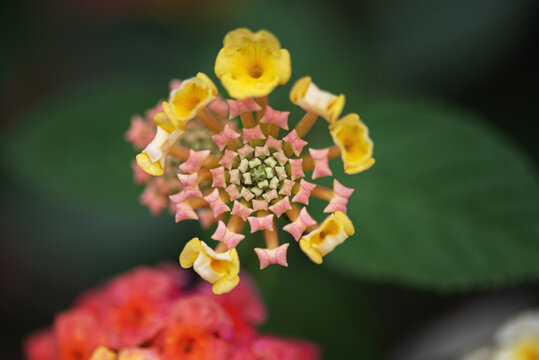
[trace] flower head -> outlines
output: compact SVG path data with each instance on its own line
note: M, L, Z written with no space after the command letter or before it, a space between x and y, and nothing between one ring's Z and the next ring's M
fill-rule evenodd
M334 180L332 189L317 185L314 180L333 176L330 161L341 156L346 173L353 174L373 166L372 144L366 127L354 113L339 119L344 106L344 95L335 95L320 89L307 76L297 81L290 93L291 101L305 110L306 114L298 122L290 118L290 112L271 107L266 96L279 84L284 84L290 76L289 52L280 48L278 40L266 30L254 33L241 28L228 34L216 61L216 73L233 99L223 99L214 92L209 79L200 74L195 78L183 82L172 91L169 102L162 102L163 112L155 114L156 136L137 158L140 167L153 175L163 174L163 181L149 180L142 200L155 214L165 209L164 199L169 199L176 221L199 220L204 227L217 225L211 239L219 242L215 249L196 238L188 243L179 258L182 267L192 267L203 278L213 284L214 293L223 293L231 290L238 284L239 260L235 248L241 242L249 242L248 233L262 232L266 246L254 248L262 269L273 264L288 266L287 257L288 244L280 244L277 217L288 223L281 228L293 237L311 260L320 263L325 256L354 232L351 222L346 216L348 203L354 190ZM320 116L327 120L335 145L323 148L313 147L304 138ZM319 226L321 219L307 209L311 196L328 202L324 210L330 216ZM185 113L189 123L176 120L179 113ZM188 88L186 84L192 83L194 88L205 88L205 92Z
M285 84L289 79L291 74L290 55L286 49L281 49L279 41L274 35L264 29L255 33L243 28L232 31L225 36L224 46L218 54L215 65L215 73L231 96L238 99L266 96L278 85Z
M177 265L165 264L154 268L140 267L118 276L103 285L85 292L75 303L74 307L56 316L53 329L42 330L28 337L24 343L26 360L187 360L213 359L224 360L258 358L262 353L273 354L266 359L282 359L282 354L287 354L286 360L318 360L318 351L314 344L303 341L283 339L272 336L261 336L256 327L266 319L266 308L248 275L237 288L223 296L214 295L206 282L187 288L188 273L177 269ZM156 324L153 311L145 306L139 306L141 302L153 306L162 305L164 315ZM250 357L237 358L235 354L243 354ZM109 320L119 317L121 324Z

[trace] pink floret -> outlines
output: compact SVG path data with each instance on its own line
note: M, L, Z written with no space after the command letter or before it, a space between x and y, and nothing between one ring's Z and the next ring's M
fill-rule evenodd
M300 180L300 185L298 193L296 194L292 200L293 202L297 202L302 203L308 205L310 196L316 185L307 181L303 179Z
M283 138L283 140L290 144L296 156L300 155L304 146L307 145L307 142L301 139L297 134L296 130L294 128L288 135Z
M229 249L235 248L239 242L245 238L245 236L241 234L238 234L230 230L226 226L223 221L219 221L217 229L211 237L212 239L220 241L224 243L227 247Z
M305 230L310 226L316 224L316 222L309 214L306 208L302 208L299 215L297 219L289 224L283 227L283 230L287 231L293 236L296 241L298 241Z
M234 130L232 128L229 124L226 124L223 130L218 134L212 136L212 139L219 148L222 152L223 151L229 141L236 139L240 137L240 134L238 133Z
M305 176L303 169L303 159L293 159L289 160L291 168L291 174L292 180L295 180L301 178Z
M272 231L274 230L273 223L273 219L274 215L273 214L269 214L263 217L255 217L249 216L247 219L250 225L251 231L249 232L253 233L257 231L264 230Z
M230 111L229 115L229 119L232 119L243 113L248 112L260 111L262 108L257 104L253 98L248 98L240 100L234 100L228 99L227 101Z
M265 114L260 120L261 123L268 123L277 125L285 130L289 130L288 123L288 118L291 113L287 111L281 112L283 111L277 111L273 109L267 104Z
M286 258L286 254L289 244L285 243L276 248L272 249L264 248L266 249L258 248L253 248L259 258L260 266L261 270L265 268L271 264L278 264L286 267L288 266Z
M243 138L244 142L248 142L254 140L261 140L265 139L265 137L260 127L260 125L257 125L253 128L248 128L250 129L244 128L243 131Z
M273 205L269 207L270 210L278 217L279 217L284 213L289 210L292 209L288 196L287 196L282 199Z
M179 168L182 172L190 174L196 172L201 168L202 164L206 158L210 155L211 151L209 150L200 150L202 151L189 150L189 155L188 159L184 163L179 166Z
M309 152L314 162L314 170L312 176L313 180L321 177L331 176L332 173L329 167L328 160L329 149L320 149L318 150L310 148Z
M233 208L231 212L232 215L236 215L241 217L245 222L247 219L253 211L254 210L244 205L237 201L234 201Z
M230 211L230 208L221 200L219 191L218 189L214 189L214 191L208 195L203 198L206 200L213 211L214 216L216 217L225 212Z
M324 210L324 212L328 213L332 213L338 211L342 212L346 214L347 212L347 205L350 197L355 190L351 188L346 187L338 182L335 178L334 180L333 189L333 196L331 200Z

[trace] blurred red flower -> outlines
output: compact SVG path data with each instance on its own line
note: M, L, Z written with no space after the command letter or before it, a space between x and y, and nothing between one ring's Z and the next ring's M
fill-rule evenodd
M24 341L25 352L27 360L72 360L103 359L105 354L107 359L122 360L124 355L134 351L138 348L151 350L162 360L314 360L319 358L317 346L307 341L281 339L271 336L261 336L255 328L266 319L266 309L253 283L245 280L234 290L224 295L214 295L207 283L188 288L189 279L187 273L172 265L165 265L154 268L142 266L115 277L104 285L83 293L75 302L73 308L57 315L52 329L42 330L31 335ZM91 358L95 350L97 355Z

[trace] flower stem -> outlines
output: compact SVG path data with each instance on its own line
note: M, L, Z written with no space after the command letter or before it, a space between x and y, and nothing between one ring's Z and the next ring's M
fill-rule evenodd
M236 215L232 215L229 219L227 224L227 228L231 231L232 231L236 233L240 233L242 232L245 225L246 224L241 217Z
M209 205L207 201L202 198L192 198L194 199L189 199L189 205L194 209L199 209L205 207Z
M299 137L304 137L310 130L315 123L318 117L319 116L315 113L311 112L307 112L296 126L295 129Z
M274 218L273 221L273 225L274 231L264 230L264 235L266 246L269 249L273 249L278 247L279 245L278 234L276 226L276 222Z
M246 128L252 128L256 126L256 123L252 113L250 112L245 112L240 115L243 127Z
M172 145L169 149L168 154L177 158L183 161L187 160L189 157L189 149L186 148L178 145Z
M286 212L286 216L288 217L291 222L295 221L299 216L300 211L297 205L291 203L292 209Z
M333 190L330 189L319 185L317 185L310 194L315 197L323 200L330 201L333 197Z
M218 243L215 249L216 252L220 253L228 251L228 249L226 245L224 243L220 242L219 245Z
M256 120L260 120L263 116L266 110L266 106L268 103L268 97L266 96L261 97L255 98L255 100L262 109L261 110L256 112Z
M210 130L215 133L218 133L222 131L224 127L222 123L209 111L205 108L198 112L197 116L204 125Z

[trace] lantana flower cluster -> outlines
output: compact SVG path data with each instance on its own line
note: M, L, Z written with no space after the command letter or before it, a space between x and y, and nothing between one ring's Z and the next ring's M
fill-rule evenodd
M222 296L215 296L207 283L188 288L188 274L172 265L168 264L155 267L140 267L115 277L105 284L82 294L75 302L72 308L57 315L51 328L37 332L28 337L25 342L26 360L210 360L315 360L319 358L317 346L304 340L278 338L274 336L260 334L255 327L266 320L265 306L250 281L244 281L232 291Z
M354 190L334 179L332 189L316 184L315 179L334 176L328 161L341 157L346 174L358 174L374 165L373 146L367 127L354 112L341 117L346 97L322 90L306 75L291 86L290 101L306 112L293 126L289 120L290 112L275 109L268 104L268 96L277 86L287 83L291 75L290 56L275 36L264 30L254 33L247 29L238 29L227 34L215 64L215 73L232 99L223 99L211 79L203 73L182 81L173 81L168 101L162 101L143 118L134 118L126 138L142 151L136 156L135 179L148 184L140 200L156 214L170 206L177 222L198 219L204 227L218 224L211 238L219 242L215 249L197 237L188 242L180 256L181 267L192 267L203 278L213 284L215 294L227 293L239 283L239 258L235 247L245 239L244 230L248 226L248 233L263 232L266 247L254 248L262 269L271 264L287 265L287 242L280 244L276 218L286 219L282 229L295 239L304 253L315 263L321 263L324 257L355 232L354 227L347 215L347 204ZM310 146L304 138L319 117L327 123L334 146L319 148ZM313 218L307 209L311 196L328 202L323 211L329 215L320 223Z

